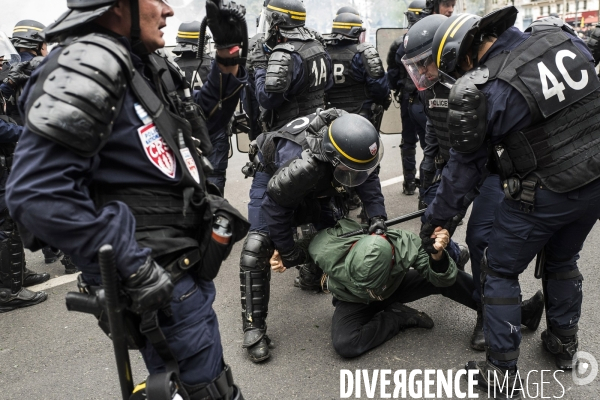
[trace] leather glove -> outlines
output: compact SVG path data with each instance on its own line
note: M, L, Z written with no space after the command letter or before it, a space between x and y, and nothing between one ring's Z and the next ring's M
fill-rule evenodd
M454 233L456 229L459 225L460 223L463 219L466 213L466 209L465 212L461 212L448 221L444 226L444 228L448 230L448 231L451 237Z
M439 252L434 247L435 239L430 237L434 232L435 227L428 222L421 225L421 229L419 235L421 239L424 250L429 254L436 254Z
M289 269L290 268L296 267L300 265L305 263L308 257L306 250L295 244L293 248L289 251L284 253L282 251L280 254L281 259L285 268Z
M255 70L260 69L266 69L267 67L269 56L264 50L263 42L264 44L264 39L258 39L252 48L249 52L248 57L248 61L249 67Z
M26 83L30 76L32 70L30 66L30 61L26 61L17 64L10 69L6 79L3 81L6 83L12 88L20 87Z
M377 216L370 218L369 223L368 233L370 234L374 233L377 234L382 234L386 232L387 232L387 227L385 223L385 218L382 216Z
M123 289L130 297L132 301L130 308L133 312L140 314L146 311L152 311L161 309L169 305L172 299L171 298L174 286L171 280L170 274L167 272L150 257L146 261L138 270L135 274L124 280L123 285Z
M248 34L246 24L240 23L245 20L244 16L246 12L245 6L239 5L232 1L216 0L206 0L206 7L207 23L212 35L217 49L228 48L241 45L247 37Z

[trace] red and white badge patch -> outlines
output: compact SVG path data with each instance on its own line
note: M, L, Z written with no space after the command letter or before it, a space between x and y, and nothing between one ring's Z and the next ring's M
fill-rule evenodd
M138 129L139 137L149 160L162 172L170 178L174 178L176 171L176 161L173 152L162 139L154 123L152 122Z
M377 143L373 143L369 148L371 155L375 156L377 153L378 148Z

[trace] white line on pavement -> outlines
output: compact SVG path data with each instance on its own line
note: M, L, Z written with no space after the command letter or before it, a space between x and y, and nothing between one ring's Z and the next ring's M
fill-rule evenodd
M51 288L75 281L77 280L78 273L74 274L65 275L55 278L49 280L43 283L34 286L28 287L29 290L36 291L46 290Z
M403 176L398 176L400 177L397 177L381 182L381 187L384 187L389 186L394 184L403 182L404 180Z

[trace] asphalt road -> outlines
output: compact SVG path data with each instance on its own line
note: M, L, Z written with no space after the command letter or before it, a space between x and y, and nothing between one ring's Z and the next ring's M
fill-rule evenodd
M305 292L293 287L295 270L273 275L268 332L274 343L271 360L258 365L250 362L241 346L242 339L238 271L238 256L242 247L239 242L224 264L216 281L218 295L214 306L218 314L225 356L246 399L258 400L285 399L340 399L340 373L341 369L358 370L407 370L407 377L413 369L459 370L469 360L482 360L484 355L469 349L469 340L475 320L475 313L440 296L427 298L410 305L428 313L437 325L431 330L412 329L401 333L383 345L356 359L343 359L333 351L330 335L332 313L331 295ZM64 300L66 292L77 290L75 283L71 282L48 289L49 299L40 305L0 315L0 399L118 399L120 393L110 341L97 326L93 316L67 312ZM581 254L580 267L585 277L584 286L585 294L579 334L580 349L600 358L600 314L597 309L600 272L595 268L599 255L598 240L599 228L594 228ZM537 333L524 331L519 367L524 376L531 371L528 388L531 398L541 398L540 370L554 370L554 362L542 348L539 336L545 325L543 321ZM570 374L558 374L561 385L556 382L550 372L546 372L543 397L569 399L600 399L600 381L598 377L587 386L574 385ZM247 158L236 151L229 165L226 198L246 214L250 180L244 179L240 171ZM401 194L401 184L397 183L383 187L389 216L393 217L416 210L417 196L408 197ZM402 175L399 147L400 136L384 137L386 152L382 165L381 180L385 181ZM49 271L53 278L64 275L60 262L45 266L42 255L27 253L28 266L35 271ZM533 277L533 270L532 265L520 278L524 298L532 295L542 286ZM135 382L143 380L146 374L142 359L137 352L131 352ZM402 229L418 232L419 222L413 221L400 225ZM465 226L457 228L456 241L464 242ZM379 384L372 398L381 398ZM360 398L368 398L363 385ZM488 397L477 391L479 398Z

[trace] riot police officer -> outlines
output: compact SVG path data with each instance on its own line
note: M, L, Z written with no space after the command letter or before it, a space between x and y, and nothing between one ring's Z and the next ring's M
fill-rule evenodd
M64 250L82 270L80 290L93 296L100 285L97 251L105 243L112 245L123 292L129 300L128 310L141 316L140 328L131 330L146 335L137 341L150 375L162 372L174 373L182 383L177 386L193 399L242 399L241 393L234 385L230 369L224 362L216 314L211 307L215 297L214 277L234 242L245 237L248 222L205 180L206 163L194 140L206 127L199 106L207 117L207 129L212 132L221 129L231 118L246 78L237 47L245 40L244 9L232 3L206 1L207 20L217 47L216 60L203 87L192 93L178 68L154 51L164 46L161 29L174 11L166 2L150 0L67 0L69 10L45 30L46 38L60 44L34 73L24 93L23 112L27 120L15 154L15 161L7 189L7 201L13 217L28 230L26 246L33 249L47 243ZM213 221L227 227L232 236L227 246L215 248L211 238ZM104 61L100 64L81 59L81 54Z
M384 108L388 106L389 89L385 72L377 50L373 45L360 43L360 36L365 30L362 26L362 21L359 16L349 13L337 14L334 19L331 34L323 36L327 44L327 52L332 60L333 68L334 84L326 93L327 105L353 113L358 113L372 122L377 129L379 127Z
M324 48L313 32L305 27L306 10L301 0L270 0L266 7L268 32L265 37L264 46L256 50L270 52L266 68L257 67L255 74L256 86L256 95L261 108L265 111L261 117L268 130L278 129L297 117L314 113L316 109L325 107L324 94L333 84L331 69L331 61Z
M513 27L517 12L514 7L507 7L482 17L466 14L450 18L437 30L433 43L435 62L442 73L460 76L450 91L448 124L451 145L450 160L443 172L439 192L425 214L429 222L422 227L421 237L426 248L431 244L427 236L434 226L444 226L457 212L463 199L479 182L490 153L497 163L506 198L497 210L488 246L481 264L481 294L484 307L484 330L486 342L486 360L480 363L468 362L467 368L479 371L478 383L487 390L489 376L495 376L498 384L507 378L509 385L500 391L509 398L519 384L516 378L520 340L520 290L518 278L537 253L545 291L547 328L542 334L542 341L546 349L553 354L558 368L571 369L577 361L573 359L578 347L577 331L582 299L582 276L577 267L578 254L587 235L600 215L599 149L596 144L600 131L594 121L600 101L600 82L596 77L593 58L586 47L561 20L550 18L537 21L524 33Z
M421 187L419 195L421 207L425 207L433 201L440 184L442 171L449 160L451 148L447 121L448 109L449 82L440 83L437 68L433 62L432 45L433 39L438 27L448 19L442 15L431 15L417 22L408 32L405 49L406 53L402 61L418 89L427 118L426 133L426 146L420 169ZM466 239L470 256L472 273L474 281L473 299L477 305L477 317L470 344L473 349L483 351L485 344L483 329L483 317L480 292L480 263L488 243L496 210L504 197L500 184L500 179L495 170L486 172L474 191L467 196L459 214L453 218L452 224L446 227L452 235L458 223L464 217L469 206L473 205L467 226ZM522 309L526 315L522 319L522 324L533 330L537 329L544 307L543 296L540 290L532 299L523 302Z
M343 209L346 187L354 187L370 217L369 231L385 230L386 212L378 174L372 172L376 170L383 152L378 133L370 122L361 116L331 109L295 119L279 130L262 134L257 140L259 165L250 190L250 202L247 209L252 229L245 242L240 261L242 312L244 335L243 347L247 349L250 360L260 362L270 357L266 323L270 289L270 260L275 249L279 252L284 268L300 267L299 287L306 289L319 289L322 272L308 257L306 248L313 228L302 229L299 238L305 240L295 241L292 228L313 225L317 230L332 226L345 214Z
M185 78L193 89L198 89L206 80L208 76L213 58L207 51L206 46L203 50L203 55L201 65L198 55L198 42L201 22L197 21L183 23L179 26L176 38L176 45L172 52L177 56L174 60L185 74ZM208 43L209 35L206 40Z
M430 14L440 14L449 17L453 15L454 9L456 5L456 0L427 0L426 5L427 12Z
M426 118L415 86L406 72L401 60L404 55L404 42L405 36L396 40L391 46L387 56L388 70L388 80L390 88L396 91L395 96L400 103L400 108L402 124L402 139L400 147L404 180L403 185L403 195L413 195L416 189L416 147L418 142L423 150L425 146L425 130ZM425 0L414 0L409 5L406 15L409 29L415 23L428 14Z

